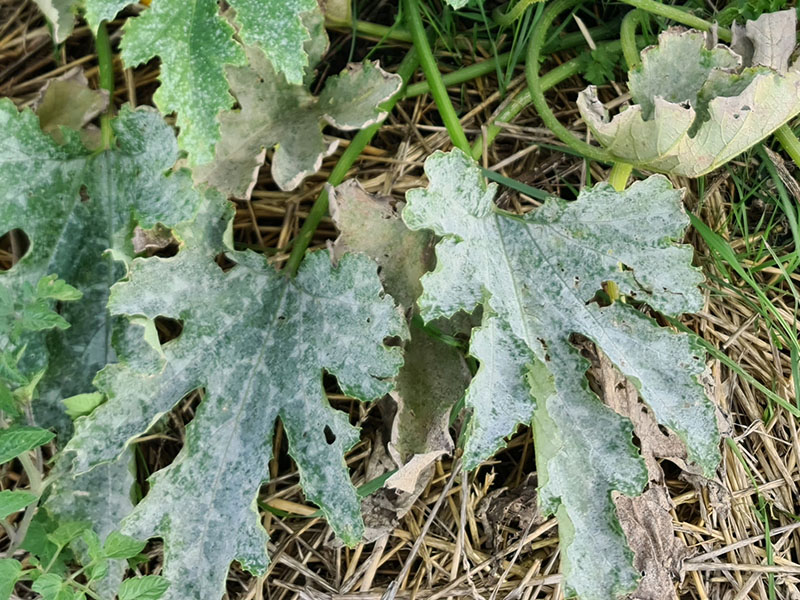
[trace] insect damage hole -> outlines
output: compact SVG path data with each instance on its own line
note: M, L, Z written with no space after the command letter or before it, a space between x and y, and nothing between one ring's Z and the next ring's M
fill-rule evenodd
M30 240L26 233L21 229L15 228L0 236L0 271L7 271L23 258L27 253L30 248Z
M327 424L324 429L324 434L327 444L330 445L334 444L336 440L336 436Z
M157 331L159 341L162 346L168 342L176 340L181 335L184 326L182 321L162 316L157 316L154 320Z

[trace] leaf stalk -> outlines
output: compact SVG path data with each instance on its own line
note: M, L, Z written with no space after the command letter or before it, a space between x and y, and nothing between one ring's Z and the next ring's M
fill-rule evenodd
M109 149L113 142L113 130L111 126L111 121L113 114L113 106L114 82L113 57L109 36L105 20L98 27L95 43L98 60L99 78L99 87L109 92L109 102L108 107L101 117L101 136L104 149Z

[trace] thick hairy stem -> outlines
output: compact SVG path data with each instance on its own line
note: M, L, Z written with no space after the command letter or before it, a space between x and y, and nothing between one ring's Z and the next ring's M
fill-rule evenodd
M113 131L111 127L111 122L113 111L114 77L113 66L113 56L109 37L105 21L101 23L98 28L97 35L95 39L96 50L98 58L99 80L100 88L108 91L109 95L109 102L107 110L101 117L101 132L103 147L106 149L110 148L113 141Z
M615 162L608 176L608 183L610 184L619 192L623 191L626 187L632 171L632 164L621 162Z

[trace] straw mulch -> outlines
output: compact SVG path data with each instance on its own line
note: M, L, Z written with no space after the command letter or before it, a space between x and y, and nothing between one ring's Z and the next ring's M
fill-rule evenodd
M390 587L399 599L495 598L556 600L563 597L556 520L535 513L535 457L529 429L521 429L495 458L467 476L455 469L458 460L442 459L422 496L391 532L375 542L349 549L338 546L323 519L302 517L316 510L305 502L281 432L275 438L276 451L271 482L264 486L259 501L296 516L278 518L267 511L263 521L271 537L272 566L266 577L256 578L232 566L228 586L229 600L379 600ZM682 471L673 460L661 462L671 524L678 539L689 547L685 558L670 566L679 598L722 599L768 598L768 578L773 575L777 599L800 599L800 536L798 532L800 461L798 423L787 411L768 401L753 380L795 405L790 353L778 347L754 309L755 294L735 279L728 288L714 283L720 275L699 235L688 234L697 251L697 263L710 275L704 312L682 322L732 359L753 379L741 377L717 361L710 361L709 385L732 444L725 443L718 479L708 483ZM80 27L55 57L48 32L32 1L4 0L0 4L0 94L28 106L45 81L79 65L94 85L98 72L88 29ZM401 102L351 172L368 191L402 198L407 189L425 185L421 167L427 154L451 146L429 95ZM584 161L540 145L559 145L530 108L505 129L483 159L485 167L568 199L585 181L603 181L607 174L595 163L587 173ZM277 192L266 168L250 202L238 203L235 224L236 241L251 248L285 248L296 234L338 156L333 156L294 193ZM674 181L687 189L686 204L738 249L744 242L726 219L737 194L731 176L721 172L711 176L703 197L697 197L695 181ZM360 405L332 391L331 401L364 428L361 442L347 457L356 485L364 483L368 462L381 447L385 425L376 407ZM452 91L468 135L474 139L504 101L493 77L484 77ZM192 417L200 395L192 394L170 414L171 434L148 437L140 445L151 472L168 464L178 452L184 426ZM147 103L156 86L157 62L129 72L119 62L115 103ZM560 119L585 137L573 100L585 82L575 78L548 95ZM770 300L790 324L795 322L796 300L775 269L759 273ZM497 200L507 209L525 211L535 206L534 200L506 189ZM602 359L586 348L594 363L590 376L598 393L607 392ZM326 219L316 233L313 246L322 247L337 235L332 223ZM347 56L351 39L334 33L331 53ZM159 571L159 542L152 543L151 573ZM767 561L765 525L769 527L774 560ZM512 82L511 94L526 84L521 75ZM119 22L112 24L112 43L119 39ZM280 264L288 256L279 250L271 259ZM6 472L8 485L20 475ZM339 153L349 140L342 136ZM397 56L388 43L386 53Z

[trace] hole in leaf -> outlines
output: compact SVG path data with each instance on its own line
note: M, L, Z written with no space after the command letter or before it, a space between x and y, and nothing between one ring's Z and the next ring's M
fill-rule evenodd
M183 325L182 321L162 316L157 316L154 321L158 334L159 342L163 345L178 338L181 334L183 330Z
M223 252L218 254L215 258L215 262L223 272L227 272L237 265L237 263L229 258L228 258L227 254Z
M336 440L336 436L330 428L330 427L326 425L324 429L324 433L327 445L332 445Z
M665 436L668 437L670 434L670 430L666 427L664 425L658 424L658 428L661 433Z
M402 339L398 336L391 336L383 339L383 344L388 347L399 347L403 345Z
M9 269L26 255L30 247L30 241L26 233L20 229L14 229L9 231L0 237L0 271L5 271Z
M90 200L90 195L89 195L87 187L84 185L82 185L79 190L80 200L83 203L88 203Z

